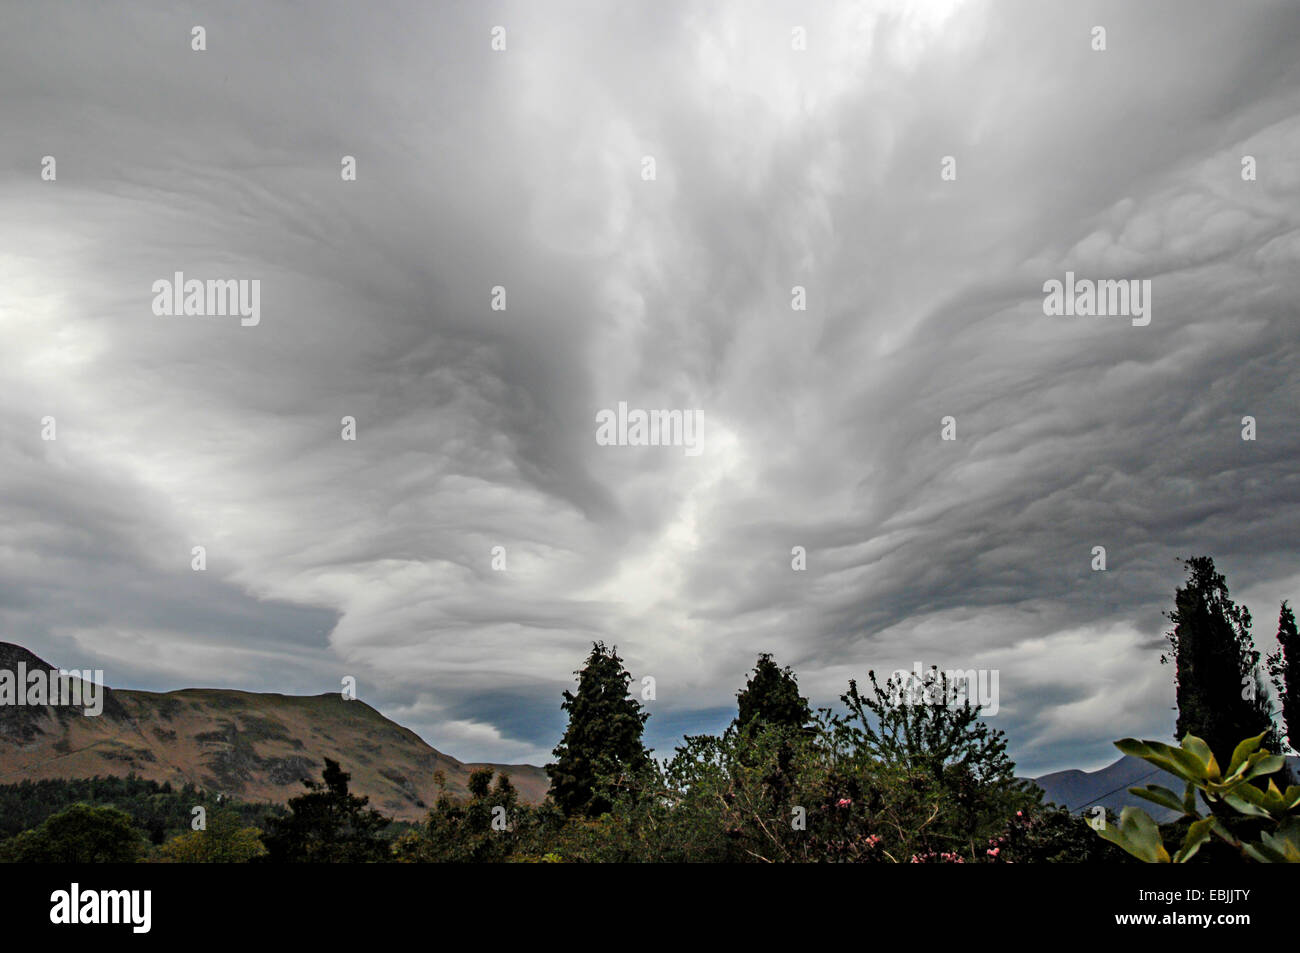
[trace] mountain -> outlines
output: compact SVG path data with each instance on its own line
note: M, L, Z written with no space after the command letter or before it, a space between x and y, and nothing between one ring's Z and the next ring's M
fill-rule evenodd
M1181 795L1185 786L1185 782L1137 757L1125 755L1111 765L1093 772L1070 770L1055 772L1032 780L1045 792L1044 799L1077 811L1099 804L1118 814L1123 806L1139 806L1160 823L1178 816L1174 811L1129 794L1128 787L1144 787L1150 784L1161 785ZM1288 763L1294 775L1300 776L1300 758L1288 757Z
M162 693L105 688L102 714L87 717L78 706L0 704L0 783L45 779L128 775L177 784L187 782L243 800L282 803L303 792L302 777L320 778L325 756L336 760L351 776L351 792L370 797L372 806L399 820L419 820L439 796L434 772L443 772L448 792L464 796L469 773L487 766L509 775L522 800L537 803L543 799L550 783L543 769L535 766L463 763L432 748L413 732L400 726L360 700L344 700L339 693L299 696L218 689L186 689ZM21 646L0 642L0 672L16 672L21 662L27 670L58 671Z

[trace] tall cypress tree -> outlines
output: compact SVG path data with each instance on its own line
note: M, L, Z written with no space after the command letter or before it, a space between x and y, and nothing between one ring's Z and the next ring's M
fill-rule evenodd
M557 761L545 767L551 780L550 797L566 815L595 817L610 811L612 792L607 785L616 777L637 772L649 763L649 753L642 743L643 726L649 715L628 692L630 677L615 649L609 649L601 642L595 642L583 669L576 673L579 682L576 694L565 690L562 708L569 713L569 724L560 743L553 751Z
M1280 610L1277 635L1278 649L1268 657L1268 665L1273 685L1279 698L1285 735L1293 749L1300 750L1300 638L1295 617L1287 602L1283 600Z
M1211 557L1195 557L1184 561L1189 575L1184 585L1175 589L1175 609L1167 615L1175 627L1168 635L1176 668L1175 676L1178 713L1176 735L1179 740L1191 733L1207 743L1222 767L1227 765L1238 741L1273 729L1268 697L1260 682L1259 654L1253 643L1249 610L1232 602L1224 577L1216 571Z

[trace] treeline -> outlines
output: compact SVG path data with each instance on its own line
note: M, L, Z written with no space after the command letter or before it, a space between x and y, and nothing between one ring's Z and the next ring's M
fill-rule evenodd
M848 714L810 710L792 671L763 654L738 697L738 715L720 736L688 736L665 765L651 758L639 739L645 713L625 691L628 677L616 653L597 643L580 674L578 693L565 696L571 722L548 770L553 781L549 799L539 807L520 806L508 780L485 770L473 775L467 800L439 799L424 825L393 842L393 858L410 862L771 862L960 863L1125 861L1127 855L1096 837L1082 818L1041 802L1041 790L1015 778L1002 733L988 728L972 705L908 704L892 678L880 685L873 672L865 694L852 681L842 699ZM946 675L932 669L926 683L946 697Z
M48 779L0 785L0 860L11 861L23 859L50 861L140 860L172 839L192 830L197 806L207 815L215 812L233 818L243 826L263 828L268 818L286 813L282 805L224 800L192 784L176 785L143 779L132 774L125 777L96 777L88 779ZM99 827L117 831L119 836L104 838L96 833ZM100 846L79 851L78 844Z
M125 813L149 843L157 845L191 827L193 807L201 805L212 811L218 807L217 798L193 784L174 786L170 783L143 779L132 774L125 777L96 777L88 779L49 779L0 785L0 840L12 837L25 830L37 827L50 817L75 804L116 807ZM247 824L261 826L268 816L283 813L284 808L279 805L227 802L227 808Z
M195 795L127 779L116 793L90 782L42 782L5 788L3 810L25 790L51 809L73 797L84 803L21 815L36 824L0 843L0 860L58 859L300 863L419 862L791 862L946 863L1184 861L1300 860L1300 787L1290 786L1279 754L1300 729L1300 654L1294 618L1283 602L1276 649L1266 657L1256 650L1248 611L1234 604L1211 559L1187 560L1188 580L1176 589L1168 661L1174 662L1181 754L1157 743L1125 741L1126 748L1186 780L1186 792L1155 791L1146 798L1187 813L1176 822L1160 826L1128 809L1099 832L1084 818L1043 801L1039 788L1016 777L1003 732L989 727L965 693L954 692L945 673L933 668L914 683L868 672L868 686L850 680L838 710L810 708L794 672L763 653L738 694L736 716L721 735L687 736L667 761L654 759L641 740L648 714L629 692L631 677L615 650L596 642L562 703L569 722L548 769L550 792L542 805L523 805L508 777L484 768L472 774L464 798L443 792L420 825L396 825L349 791L349 774L327 758L322 777L281 809L243 805L214 806L201 830L189 821Z

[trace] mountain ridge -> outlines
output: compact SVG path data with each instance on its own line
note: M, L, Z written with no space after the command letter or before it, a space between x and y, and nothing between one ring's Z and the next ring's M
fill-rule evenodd
M1158 784L1181 794L1186 784L1173 775L1135 756L1123 755L1113 763L1092 771L1069 769L1053 772L1030 780L1044 791L1044 799L1078 812L1097 803L1117 814L1124 806L1139 806L1158 822L1170 821L1179 815L1174 811L1130 794L1128 788ZM1300 775L1300 757L1288 756L1287 761L1293 774Z
M353 793L370 797L372 806L399 820L420 820L441 793L436 779L441 774L449 794L465 796L470 772L485 766L509 775L522 800L535 804L543 800L550 783L543 769L534 765L463 762L434 748L416 734L360 700L347 700L335 692L303 696L213 688L183 688L164 693L104 687L103 713L90 717L71 705L0 705L0 782L135 774L157 782L192 783L202 788L246 800L282 803L303 792L303 778L319 778L326 756L350 773ZM0 641L0 670L59 671L20 645Z

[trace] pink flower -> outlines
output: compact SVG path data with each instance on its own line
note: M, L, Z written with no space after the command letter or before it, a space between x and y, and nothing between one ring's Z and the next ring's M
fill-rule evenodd
M1021 817L1023 816L1023 812L1019 810L1015 813L1017 817Z
M1001 848L993 848L986 851L987 855L996 859L998 856Z
M841 798L838 802L838 806L842 808L851 806L852 802L851 799Z

